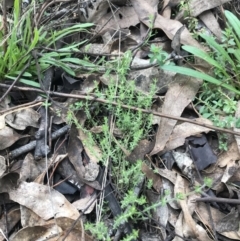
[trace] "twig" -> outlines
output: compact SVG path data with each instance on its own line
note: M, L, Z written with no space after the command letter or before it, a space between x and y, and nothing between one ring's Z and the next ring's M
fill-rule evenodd
M35 148L36 144L36 141L32 141L29 143L28 144L16 149L9 153L9 159L13 159L20 155L29 151ZM63 127L56 131L57 132L52 133L52 138L53 140L56 139L62 135L68 132L69 128L69 126L67 125Z
M201 198L197 198L193 201L200 202L217 202L222 203L235 204L239 205L240 204L240 200L238 199L231 199L225 198L209 197L205 197Z
M120 104L122 108L131 110L136 111L141 111L141 112L146 114L150 114L161 117L189 123L211 129L217 131L225 133L227 133L235 135L240 136L240 132L238 132L227 129L216 127L212 125L206 124L201 123L195 120L191 120L186 118L180 117L175 116L158 112L150 110L148 110L136 107L123 104ZM50 91L45 91L35 88L15 87L13 87L13 88L24 91L35 91L35 92L48 94L52 96L65 97L69 98L73 98L81 100L86 100L99 102L105 104L110 104L114 106L119 106L119 104L120 103L114 102L113 102L103 99L87 95L67 94L58 92ZM0 83L0 87L3 87L5 88L9 85L1 84Z

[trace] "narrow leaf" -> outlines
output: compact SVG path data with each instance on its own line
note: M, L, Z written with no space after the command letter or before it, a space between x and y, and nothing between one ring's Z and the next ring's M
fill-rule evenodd
M216 85L222 86L227 89L234 92L235 93L240 94L240 91L239 91L232 86L228 84L224 83L209 75L204 73L202 73L192 69L178 66L170 65L164 65L160 67L164 70L172 71L177 73L189 76L196 78L202 79Z
M214 66L220 69L222 69L222 66L216 61L212 58L205 52L198 48L191 46L182 46L183 49L192 54L195 56L196 56L204 60L209 63L209 64Z

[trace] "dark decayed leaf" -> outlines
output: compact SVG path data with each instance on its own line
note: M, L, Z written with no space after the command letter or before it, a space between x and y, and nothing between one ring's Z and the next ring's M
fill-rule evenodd
M189 148L194 162L199 170L203 170L204 169L211 164L216 163L217 159L217 157L213 152L206 138L207 137L203 135L200 137L191 137L187 138L189 142Z

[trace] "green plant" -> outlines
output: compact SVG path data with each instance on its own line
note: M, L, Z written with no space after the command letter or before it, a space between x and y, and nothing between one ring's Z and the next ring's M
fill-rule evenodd
M9 79L15 80L25 66L29 65L26 71L22 75L20 82L37 87L41 84L27 78L37 79L36 59L34 59L33 52L34 51L40 65L40 71L42 72L51 66L61 67L65 71L71 75L75 75L74 71L70 65L81 65L94 67L95 65L80 59L71 57L71 53L68 51L77 50L78 46L82 45L85 41L62 48L57 51L50 51L43 50L38 53L36 48L43 46L47 47L55 44L58 40L67 36L75 32L86 31L86 29L94 25L89 23L83 24L78 24L62 30L54 30L49 33L47 30L47 26L43 26L39 28L32 26L33 7L28 8L28 10L21 15L20 0L15 0L14 2L13 21L9 23L9 32L8 36L4 36L3 30L0 31L0 79L8 78Z

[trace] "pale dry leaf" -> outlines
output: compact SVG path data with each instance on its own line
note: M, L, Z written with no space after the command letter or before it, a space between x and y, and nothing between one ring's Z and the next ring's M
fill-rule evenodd
M0 178L0 193L8 192L8 191L13 189L17 186L18 178L19 180L19 175L18 173L10 172L12 173L8 173L4 175Z
M175 236L175 238L171 241L182 241L182 238L178 237L180 236L183 237L183 213L182 211L178 217L177 222L175 224L175 233L179 235L179 236Z
M20 136L22 135L20 135L13 130L12 128L6 126L2 129L0 129L0 150L4 150L5 148L9 147L13 144L22 137Z
M221 41L222 35L222 30L219 24L217 19L215 17L212 11L205 11L199 15L199 17L209 30L216 36L219 41Z
M92 74L88 74L87 77L85 74L85 78L82 84L81 85L81 91L86 94L91 93L92 93L95 88L96 90L96 88L98 85L100 81L99 75Z
M221 182L226 183L227 183L232 176L239 170L239 163L234 160L232 160L228 162L227 167L226 167L222 177Z
M80 47L80 51L84 52L84 54L88 55L88 54L92 55L95 54L93 55L102 54L104 52L106 54L110 54L111 49L111 45L102 44L98 43L92 43L89 45L85 46L81 48ZM78 75L77 73L77 77L80 78L84 78L90 74L85 73L81 73ZM98 78L100 77L99 75Z
M170 192L168 200L168 203L171 208L177 210L179 209L179 206L176 200L175 201L174 192L174 184L167 179L166 178L162 178L162 183L164 190L169 190ZM173 210L172 212L174 212Z
M183 145L185 143L185 139L190 136L194 136L201 133L207 133L212 130L206 127L192 124L192 123L185 122L175 126L171 135L168 142L167 142L165 150L167 151L172 150L173 150L178 147ZM204 124L212 125L212 123L211 121L204 118L195 118L196 122Z
M36 183L21 182L17 188L8 190L10 199L20 204L25 206L30 209L34 212L39 216L45 220L47 220L53 217L67 217L71 218L76 219L78 218L79 214L76 208L72 206L62 194L51 188L51 193L49 193L49 187L47 186Z
M6 237L7 235L8 237L7 232L8 230L8 233L12 231L16 224L19 223L20 219L20 212L19 208L15 208L13 209L8 211L7 214L7 228L6 225L6 216L4 215L1 216L0 221L0 226L2 230ZM0 233L0 241L5 241L5 239ZM7 230L5 229L6 227L7 229Z
M87 5L82 5L86 7L83 12L81 10L79 15L80 21L80 22L95 23L98 25L99 21L108 13L109 5L108 1L102 0L93 0L95 1L91 1L91 7L88 7L88 3L83 1L82 4L86 4Z
M190 179L192 179L193 175L192 164L193 164L193 160L192 160L187 152L185 153L174 151L173 150L172 154L175 160L177 165L185 176L186 176Z
M175 184L176 182L177 176L177 172L173 170L164 169L160 168L156 168L157 172L158 170L159 175L165 178L170 181L171 181L171 183Z
M79 220L74 226L74 228L72 228L72 226L75 221L75 220L68 218L64 218L64 217L62 218L57 218L54 220L50 220L54 223L56 222L59 227L61 227L64 232L63 233L61 237L65 237L63 236L68 232L70 228L72 229L70 233L66 238L65 241L84 241L82 238L82 232L84 232L84 235L85 241L94 241L94 238L90 236L83 230L82 231L83 225L81 225L82 220L80 218ZM58 239L58 241L60 240L62 239Z
M5 119L7 124L13 128L19 130L24 130L27 128L25 127L31 126L37 128L39 127L38 121L40 117L40 114L36 111L31 108L26 108L28 109L23 109L19 111L18 111L5 116L7 117Z
M196 224L191 215L191 211L189 209L187 202L187 196L184 200L180 200L178 201L180 206L181 206L184 218L184 221L186 222L188 229L189 227L188 233L192 236L190 237L196 238L198 237L198 233L196 228ZM183 193L181 194L185 195L190 192L189 191L188 186L189 185L178 173L177 178L174 190L175 195L179 194L177 193Z
M151 6L148 2L149 1L133 0L132 3L133 7L139 18L143 23L149 27L150 27L151 23L149 17L154 15L156 13L156 9ZM168 37L172 40L176 33L183 25L178 21L170 19L165 18L158 14L157 15L154 24L154 28L159 28L163 30ZM199 48L200 49L204 50L203 46L196 40L192 37L191 33L185 28L181 35L181 42L182 44L194 46Z
M40 226L44 226L48 224L48 221L47 221L43 219L30 209L22 205L20 205L21 215L21 224L23 228L28 227Z
M177 116L181 116L182 113L185 108L194 98L200 86L201 82L199 80L185 76L177 75L173 84L169 88L168 92L166 93L164 103L162 109L162 113L169 115ZM165 118L161 118L160 124L157 132L156 137L155 145L150 155L153 155L160 152L164 149L177 122L176 120Z
M2 177L6 170L7 169L5 157L4 156L0 156L0 177Z
M114 30L116 31L119 29L123 29L131 27L129 26L134 26L138 24L139 22L138 16L137 15L133 7L129 6L127 7L122 7L118 9L119 10L115 12L114 17L112 17L113 13L111 12L104 14L104 15L98 23L96 31L100 30L100 34L105 32Z
M84 214L88 214L91 213L95 206L97 202L96 193L92 194L94 195L89 195L76 201L72 203L73 206L77 208L77 209L83 211L84 209Z
M7 115L0 115L0 130L4 128L5 126L5 116Z
M206 0L193 0L189 2L189 7L191 16L196 17L200 14L206 11L217 7L223 5L223 4L232 1L230 0L210 0L212 1Z
M90 161L90 162L85 165L84 179L88 181L92 181L96 180L97 177L99 173L99 165L95 162Z
M219 167L224 167L231 161L235 161L240 159L239 148L237 147L239 147L236 141L233 142L229 145L228 150L219 155L217 163Z
M28 153L25 157L21 166L19 182L28 180L29 182L34 180L38 176L42 173L45 172L46 166L46 160L45 158L40 160L36 162L34 159L33 155L30 153Z
M173 73L175 72L165 71L158 67L153 67L144 69L138 70L136 70L130 71L128 75L129 79L133 79L135 83L136 89L136 90L140 91L145 95L149 93L151 88L152 83L156 81L156 91L160 94L166 93L166 92L168 88L169 84L173 82L173 77L177 74ZM135 57L133 63L132 63L134 67L138 66L150 64L148 60L140 59Z
M155 208L154 208L152 212L152 218L153 216L154 220L158 220L158 221L161 225L161 233L163 238L166 239L167 235L166 234L166 228L168 221L169 213L168 209L168 205L160 205ZM158 194L151 191L147 191L146 194L148 200L152 205L160 202L162 197L162 195L164 195L163 190L162 188L161 192L162 194Z
M95 143L90 145L88 144L90 143L89 138L81 129L78 129L78 137L81 141L84 147L84 149L91 161L98 163L100 159L101 161L102 159L102 152L98 146Z
M230 238L238 240L238 237L240 237L239 227L239 223L240 219L239 212L234 208L232 208L230 212L227 214L225 214L214 208L210 206L210 210L212 215L213 222L215 226L217 232L218 232L222 235L227 236L225 237ZM197 206L196 211L197 215L196 218L210 227L211 227L211 221L209 215L208 210L205 203L201 202L202 203L198 203L198 208Z
M41 241L45 240L54 241L58 240L56 238L62 231L63 230L54 224L52 225L43 226L27 227L23 228L18 231L14 236L9 239L12 241L23 241L28 240Z

